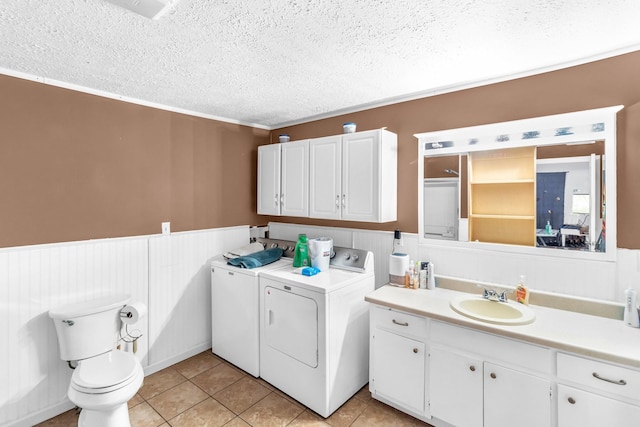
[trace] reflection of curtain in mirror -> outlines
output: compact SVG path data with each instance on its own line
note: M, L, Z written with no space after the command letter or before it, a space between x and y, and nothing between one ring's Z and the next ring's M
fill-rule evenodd
M536 228L540 229L544 229L547 221L550 221L552 228L557 230L563 225L564 219L564 201L566 172L553 172L549 173L536 173Z

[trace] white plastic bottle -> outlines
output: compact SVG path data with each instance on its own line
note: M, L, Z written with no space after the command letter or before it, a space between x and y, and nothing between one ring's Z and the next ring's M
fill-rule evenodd
M640 320L638 312L636 298L637 300L637 295L635 289L629 287L625 292L624 320L624 322L627 326L639 328L640 326Z
M434 277L435 272L435 268L434 264L430 261L428 269L427 289L431 290L435 289L435 275Z

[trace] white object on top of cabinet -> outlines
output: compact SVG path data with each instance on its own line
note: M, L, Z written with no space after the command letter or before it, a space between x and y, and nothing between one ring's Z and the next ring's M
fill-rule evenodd
M378 222L396 221L397 217L397 135L384 129L372 130L310 140L310 217L328 219L338 219L355 221Z
M258 177L257 200L257 213L267 215L278 215L304 217L308 216L309 178L308 168L309 164L309 140L266 145L258 147Z

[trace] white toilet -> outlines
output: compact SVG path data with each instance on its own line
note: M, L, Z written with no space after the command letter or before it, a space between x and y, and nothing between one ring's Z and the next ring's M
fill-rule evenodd
M61 359L68 361L77 361L77 366L73 373L68 391L68 398L82 410L78 422L78 427L131 427L127 403L137 392L143 383L144 373L140 363L133 353L122 351L116 349L122 324L120 312L130 300L129 295L116 295L68 305L49 310L49 316L53 319L58 337Z

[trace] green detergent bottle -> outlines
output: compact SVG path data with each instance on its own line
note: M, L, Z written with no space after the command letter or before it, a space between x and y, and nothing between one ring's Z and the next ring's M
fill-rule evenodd
M305 267L310 266L310 260L308 247L307 238L306 234L299 234L297 243L296 243L293 262L293 267Z

